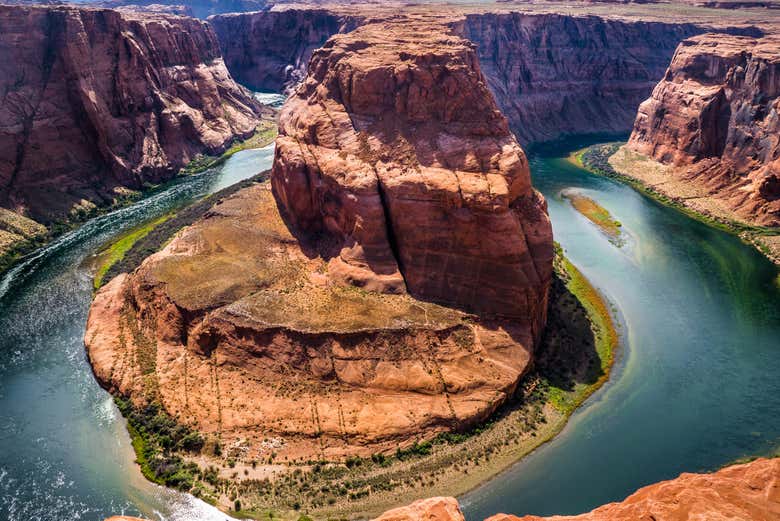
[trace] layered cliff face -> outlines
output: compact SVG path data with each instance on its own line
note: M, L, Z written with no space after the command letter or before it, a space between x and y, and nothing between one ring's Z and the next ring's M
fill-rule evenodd
M436 17L454 19L450 25L456 33L475 43L488 85L521 144L528 144L556 139L567 134L629 132L636 115L636 107L649 96L657 82L662 78L675 49L681 40L713 29L692 23L668 23L633 20L621 21L592 16L519 13L484 13L461 16L456 13L435 13ZM228 68L239 81L258 90L290 90L303 78L310 55L331 35L351 31L371 18L392 17L389 13L377 14L366 8L363 16L320 9L225 15L210 18L219 37ZM721 28L724 32L760 35L759 30L748 28Z
M717 35L704 35L681 42L663 79L655 88L651 97L640 106L627 148L671 166L666 174L697 191L697 198L710 199L715 214L730 213L754 225L780 226L780 38L770 36L758 39Z
M688 37L706 31L703 27L688 23L675 24L656 22L609 20L593 16L571 16L552 14L471 14L456 26L462 35L477 44L480 60L489 85L521 144L552 140L566 134L626 132L630 130L639 104L645 100L663 74L679 42Z
M555 516L549 517L527 516L520 517L503 514L492 516L485 521L635 521L644 520L685 521L726 519L736 521L769 521L780 519L780 459L760 459L751 463L731 466L711 474L683 474L675 479L654 484L641 489L621 502L604 505L588 513L574 516ZM455 498L433 498L415 502L411 505L388 511L375 521L463 521L464 517Z
M329 37L337 33L350 31L362 22L361 17L343 16L325 9L290 9L290 10L256 13L232 14L210 17L209 21L218 36L226 64L237 81L256 90L266 91L289 92L305 77L307 65L314 50L322 46Z
M295 228L328 235L332 240L330 268L332 275L373 290L399 293L407 290L416 297L455 305L474 312L531 319L535 323L543 323L546 293L551 275L551 230L543 198L532 189L527 161L488 90L480 70L473 44L443 31L439 25L412 24L407 30L402 22L387 22L334 37L312 56L310 75L283 107L272 180L278 200Z
M251 135L259 120L260 106L232 80L221 58L217 40L206 24L193 19L157 16L141 17L109 10L66 7L22 7L0 6L0 88L5 93L0 104L0 205L45 223L65 216L77 205L110 202L126 188L135 189L173 177L185 163L199 153L219 153L236 138Z
M544 320L552 266L552 238L543 198L531 188L527 162L486 88L471 43L447 33L446 26L377 24L330 41L314 56L309 78L283 108L271 182L260 183L224 200L133 273L115 278L97 294L84 338L95 373L102 385L141 404L155 399L172 415L231 446L241 446L247 459L292 458L314 459L375 454L482 421L511 396L530 363Z

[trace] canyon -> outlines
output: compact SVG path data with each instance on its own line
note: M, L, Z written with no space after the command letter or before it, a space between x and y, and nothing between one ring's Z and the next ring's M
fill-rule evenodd
M427 13L423 10L421 16L432 16L450 25L454 32L476 44L479 59L489 87L521 145L550 141L570 134L623 133L629 131L636 116L636 107L649 96L653 88L662 77L679 42L690 36L715 31L738 35L761 36L764 29L742 23L682 23L656 20L652 17L615 19L584 14L578 16L529 12ZM366 22L393 16L376 8L350 9L343 6L331 5L326 8L297 8L257 13L236 13L209 17L219 37L226 64L238 81L258 90L291 91L304 75L309 56L331 35L350 31Z
M130 398L139 407L157 401L171 416L218 440L221 446L241 449L242 459L290 461L332 460L386 453L483 421L510 397L529 368L545 322L553 256L551 227L543 197L532 188L527 160L496 105L481 74L474 46L437 22L410 19L369 24L347 34L334 36L312 56L307 78L282 108L271 182L261 182L221 201L199 222L179 233L162 251L149 257L135 272L115 278L97 293L88 319L85 342L96 377L108 390Z
M0 206L43 225L77 218L101 206L109 206L147 187L174 177L184 165L200 154L219 154L238 139L250 137L266 111L245 89L234 83L221 57L217 40L209 26L195 19L62 6L0 6L0 89L4 92L0 105Z
M0 7L0 54L9 56L0 111L0 245L42 240L48 225L87 214L172 178L194 158L222 153L273 115L245 89L283 91L290 97L281 112L273 167L237 192L222 197L195 223L181 230L136 268L113 279L96 293L83 338L95 377L126 411L149 411L200 441L203 452L175 454L201 478L212 471L233 489L214 497L222 509L232 509L242 478L262 487L293 467L306 474L375 464L427 449L444 435L470 433L527 390L545 331L553 272L552 230L545 200L533 187L525 147L575 134L620 133L635 128L621 158L656 162L665 182L689 181L701 205L762 228L778 226L777 38L769 21L759 27L731 15L679 23L662 16L613 16L461 7L447 11L414 7L400 14L391 7L269 6L261 2L212 2L189 7L125 5L120 10L65 7ZM688 475L643 489L619 504L608 505L570 520L633 519L646 515L685 519L693 515L770 519L777 516L777 461L761 460L708 475ZM381 515L382 521L424 519L463 521L455 499L437 498ZM538 520L500 515L491 521ZM160 12L208 17L201 21ZM199 496L201 489L176 485Z
M753 38L707 34L682 41L667 72L649 99L640 105L632 133L626 148L615 161L630 160L625 154L636 153L668 166L650 182L662 180L662 190L685 199L687 204L702 212L745 222L752 225L774 227L780 226L780 76L780 37Z
M727 519L737 521L771 521L780 517L780 459L760 459L749 463L730 466L710 474L683 474L677 478L644 487L621 502L608 504L582 515L542 517L499 514L489 517L485 521L635 521L641 520L680 521ZM422 500L384 513L375 521L465 521L455 498L440 498Z

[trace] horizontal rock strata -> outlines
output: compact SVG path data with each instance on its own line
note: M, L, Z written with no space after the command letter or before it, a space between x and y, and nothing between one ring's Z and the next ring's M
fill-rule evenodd
M204 219L179 234L163 251L147 259L136 272L115 278L98 293L89 316L85 341L96 376L103 385L140 403L157 400L175 417L221 439L224 446L241 447L247 458L338 458L395 450L444 431L465 428L486 418L511 396L531 361L533 349L544 324L552 258L551 228L543 198L532 189L526 160L486 88L472 45L438 25L374 25L333 39L314 55L308 79L283 108L272 180L241 191L213 208Z
M476 44L479 59L489 87L520 143L524 145L556 139L567 134L598 133L626 133L631 130L638 105L647 98L663 75L680 40L710 31L761 36L757 28L724 26L716 29L702 23L675 23L629 19L613 20L597 16L521 13L476 13L464 15L455 12L435 12L435 16L451 26L456 33ZM363 9L303 9L226 15L209 18L218 35L228 68L238 80L259 90L289 90L304 77L309 56L332 35L351 31L373 19L392 18L394 13L367 7Z
M758 39L719 35L704 35L681 42L663 79L655 88L651 97L640 106L627 148L673 167L667 171L670 178L696 189L698 197L711 200L718 209L722 209L749 223L768 226L780 226L780 38L773 36Z
M224 150L234 139L251 135L259 120L260 108L247 92L232 80L221 58L217 39L207 25L195 19L132 14L102 9L85 8L0 6L0 88L5 93L0 104L0 205L45 223L65 217L75 207L110 202L128 188L135 189L173 177L187 161L200 153L216 154Z

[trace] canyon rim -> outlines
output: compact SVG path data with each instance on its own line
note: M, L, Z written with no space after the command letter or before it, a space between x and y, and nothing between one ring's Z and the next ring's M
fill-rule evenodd
M713 348L713 357L734 357L735 375L761 357L757 375L780 355L770 338L778 317L771 295L780 282L774 266L751 248L780 263L780 11L774 2L559 2L545 1L382 3L312 1L212 0L181 3L113 0L63 4L9 0L0 5L0 268L0 323L51 259L68 266L70 242L88 249L68 273L82 364L95 376L85 383L106 399L99 414L121 413L143 478L170 488L151 502L125 483L118 502L82 510L87 517L124 513L179 519L158 504L173 499L204 516L225 514L254 519L351 519L464 521L457 497L476 489L561 433L574 412L613 377L627 386L637 316L619 308L640 298L604 282L612 258L633 259L633 280L646 282L648 200L614 203L615 180L727 235L687 251L705 275L727 269L730 251L743 263L721 278L731 288L752 287L756 295L724 297L724 322L736 314L753 329L754 346L729 353ZM608 497L550 519L780 519L779 462L755 424L755 442L738 442L741 452L647 476ZM9 492L26 486L6 456L0 460L0 516L35 518L30 502ZM0 373L16 363L15 325L2 335ZM487 521L528 521L548 518L497 513ZM600 259L566 250L585 239ZM746 409L772 412L771 398L756 398ZM498 501L516 514L550 513ZM697 332L694 311L674 318ZM594 143L569 157L547 157ZM30 322L44 324L45 312L30 313ZM759 458L721 468L741 456ZM0 413L7 389L0 377ZM63 476L64 491L77 481Z

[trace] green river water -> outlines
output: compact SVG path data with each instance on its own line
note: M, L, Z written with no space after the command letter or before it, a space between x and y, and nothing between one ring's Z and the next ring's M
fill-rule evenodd
M741 456L773 450L780 444L780 295L775 267L736 238L711 229L644 198L625 186L591 175L553 156L532 156L533 181L548 199L556 237L571 258L620 310L625 325L621 331L625 345L610 382L580 409L560 436L500 476L461 499L468 518L475 521L495 512L550 514L582 512L606 501L620 500L637 487L687 471L710 470ZM105 242L137 224L270 167L272 147L237 153L219 169L179 180L130 207L102 216L47 246L0 280L0 465L0 519L12 521L49 520L99 520L111 513L141 514L155 520L215 520L228 518L195 498L146 483L135 466L127 432L110 397L94 381L83 350L82 337L92 293L89 259ZM562 189L572 187L582 190L620 219L630 240L619 249L557 195ZM556 149L559 156L568 150L565 145Z

